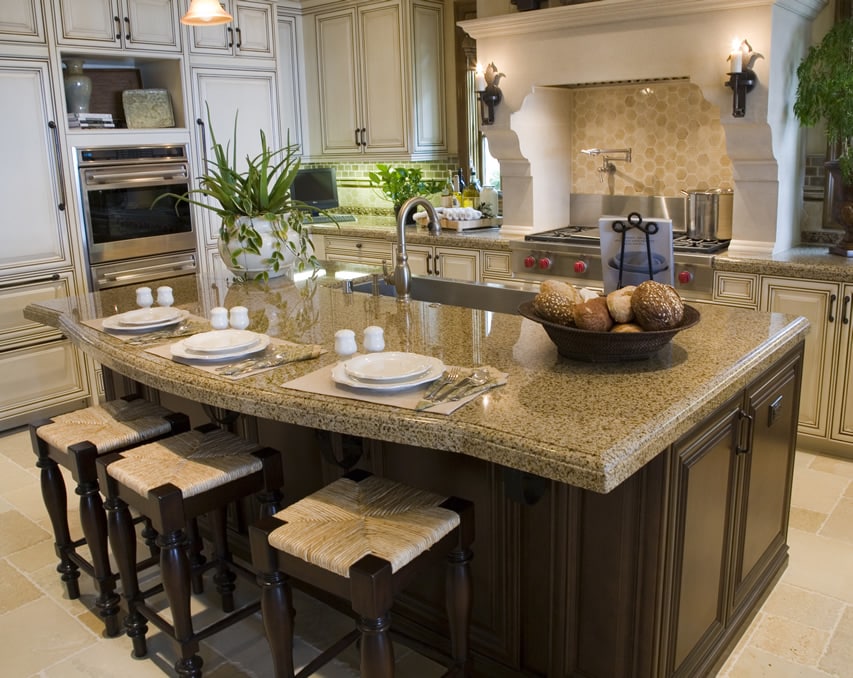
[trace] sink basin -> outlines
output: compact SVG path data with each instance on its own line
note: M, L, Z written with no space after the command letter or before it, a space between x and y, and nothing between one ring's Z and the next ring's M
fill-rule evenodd
M412 276L410 293L413 300L459 306L476 309L516 314L521 303L532 300L536 293L535 289L523 289L491 283L479 283L450 280L438 278ZM353 292L366 293L374 293L374 282L370 280L355 282L352 286ZM378 295L396 297L393 286L380 278L376 284Z

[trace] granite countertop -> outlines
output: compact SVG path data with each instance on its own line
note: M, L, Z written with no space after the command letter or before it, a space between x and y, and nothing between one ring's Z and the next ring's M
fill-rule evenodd
M313 361L288 365L234 382L154 355L80 322L129 309L134 305L132 289L42 302L26 307L25 317L60 329L84 352L113 370L153 387L193 400L268 419L468 455L594 491L608 493L804 339L808 323L803 319L707 304L694 304L703 314L699 325L678 334L671 345L649 360L608 364L585 363L561 358L540 325L518 316L415 301L402 305L392 298L345 292L325 280L294 283L278 279L266 287L253 283L233 284L216 304L249 306L254 330L291 340L323 344L330 352ZM386 350L412 351L441 358L446 365L489 365L508 373L508 383L447 416L286 389L283 383L335 362L333 335L337 329L352 328L358 335L370 324L385 327ZM192 289L176 289L176 298L196 300L179 305L204 317L215 303ZM196 289L209 296L213 281L199 279Z

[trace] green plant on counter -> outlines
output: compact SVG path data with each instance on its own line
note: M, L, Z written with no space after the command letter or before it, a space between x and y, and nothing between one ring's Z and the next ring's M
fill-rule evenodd
M805 126L812 126L822 121L826 122L826 133L829 143L840 145L838 161L843 181L848 184L853 184L853 149L850 144L853 133L853 17L835 23L818 45L813 46L797 68L798 83L793 110L799 122Z
M379 163L375 172L369 172L368 176L371 187L380 191L384 197L392 202L396 215L404 203L411 198L417 196L428 196L439 192L443 185L441 181L424 179L420 168L393 167Z
M198 178L199 188L191 189L182 195L168 194L173 198L211 211L221 218L219 233L220 243L226 245L233 269L241 269L241 257L247 254L261 256L265 237L257 228L269 226L272 243L271 253L262 262L268 268L255 277L267 280L270 271L278 272L285 263L286 251L294 256L300 271L309 263L316 269L318 265L305 221L310 221L310 208L307 204L291 199L290 188L300 167L299 146L288 141L280 150L269 147L264 131L260 130L261 152L253 157L245 156L245 170L238 169L237 139L237 115L235 113L233 139L224 146L217 139L211 123L209 108L207 112L212 144L213 158L206 161L206 172Z

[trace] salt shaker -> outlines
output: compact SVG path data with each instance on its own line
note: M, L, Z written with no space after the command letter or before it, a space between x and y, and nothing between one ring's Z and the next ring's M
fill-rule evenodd
M335 334L335 352L341 357L347 357L357 352L357 347L354 330L348 329L343 329L337 331Z
M172 288L168 286L161 286L157 288L157 303L159 306L168 307L174 305L174 300Z
M151 287L140 287L136 289L136 302L139 307L144 308L148 308L152 306L154 302Z
M247 328L250 323L247 306L235 306L230 309L230 315L229 320L231 328L242 330Z
M228 328L229 323L228 310L223 307L213 307L210 312L210 324L214 329L219 330Z
M364 329L364 337L363 342L365 350L369 352L376 352L383 351L385 346L383 328L378 326L369 326Z

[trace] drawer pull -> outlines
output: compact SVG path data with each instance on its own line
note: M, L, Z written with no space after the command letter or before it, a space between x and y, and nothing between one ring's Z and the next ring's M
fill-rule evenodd
M28 285L39 284L47 282L54 282L60 280L60 274L56 273L41 278L29 279L13 282L0 284L0 289L8 289L18 287L22 287Z
M828 322L834 322L835 318L834 314L835 304L837 300L837 295L833 294L830 297L830 301L828 313Z
M433 275L431 268L431 255L427 254L426 257L426 267L427 275Z
M842 312L842 324L850 324L850 319L848 313L851 300L851 296L846 294L843 301Z

